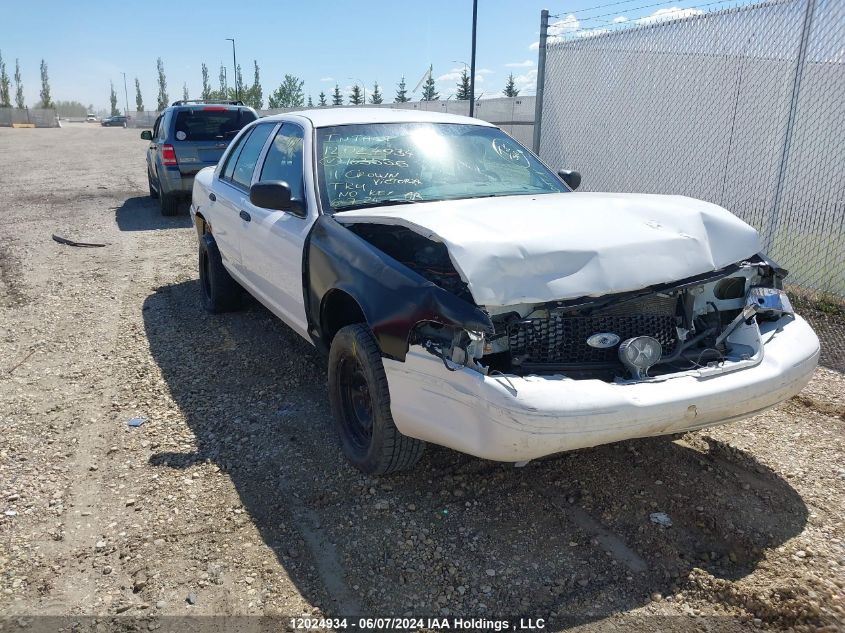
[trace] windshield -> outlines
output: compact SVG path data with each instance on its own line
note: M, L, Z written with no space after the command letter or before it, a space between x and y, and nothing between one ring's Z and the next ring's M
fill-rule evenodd
M318 181L324 209L338 211L370 206L480 197L556 193L569 191L564 184L521 145L497 128L463 124L391 123L328 127L317 129Z

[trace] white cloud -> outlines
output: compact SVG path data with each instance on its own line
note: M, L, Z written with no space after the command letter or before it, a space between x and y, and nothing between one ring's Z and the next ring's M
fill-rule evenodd
M322 82L331 82L335 81L333 77L327 76L328 77L323 77L319 80Z
M623 23L628 21L628 17L621 15L613 19L613 23L620 24L618 23Z
M522 62L505 63L505 67L512 68L529 68L534 66L534 61L529 59Z
M694 8L688 8L684 9L677 7L671 7L669 8L659 9L649 16L638 19L636 22L640 24L649 24L661 21L687 18L702 15L704 11Z
M481 68L483 69L478 69L476 72L477 74L486 75L494 74L494 71L486 68Z
M578 31L580 28L580 23L577 19L574 14L569 14L564 18L549 24L548 31L547 44L552 44L562 40L564 35ZM538 50L539 46L539 42L534 42L528 46L530 50Z
M456 82L460 80L464 69L463 67L452 68L449 72L434 78L438 82ZM476 84L484 82L484 75L492 74L493 71L486 69L481 69L476 71L475 80Z
M516 88L523 92L528 89L533 89L536 87L537 75L537 69L531 69L525 73L514 77L514 81Z

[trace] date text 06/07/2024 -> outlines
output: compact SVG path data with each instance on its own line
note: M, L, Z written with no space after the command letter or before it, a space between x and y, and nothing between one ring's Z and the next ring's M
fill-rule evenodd
M346 618L312 618L300 617L290 619L289 624L293 630L352 629L394 631L410 631L421 629L477 631L538 630L545 630L545 620L541 618L520 618L516 621L479 618L462 618L458 617L448 618L417 618L409 617L393 618L367 617L354 619Z

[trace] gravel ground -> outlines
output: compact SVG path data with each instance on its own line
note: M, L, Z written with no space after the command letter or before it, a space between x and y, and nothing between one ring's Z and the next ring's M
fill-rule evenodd
M748 421L683 436L635 441L570 453L516 468L430 447L416 471L381 479L364 477L345 463L334 440L327 403L324 360L257 303L236 314L211 316L199 307L195 238L187 214L164 219L146 193L143 142L136 131L79 124L53 130L0 130L0 550L0 610L10 628L37 626L43 615L72 616L82 631L166 627L170 616L437 616L545 618L547 631L578 623L580 630L758 628L836 631L845 628L845 375L821 368L802 395ZM207 630L284 630L286 621L206 619ZM76 248L52 242L50 234L107 245L102 248ZM666 512L673 524L665 528L648 520L653 512ZM126 426L135 415L147 419L139 428Z

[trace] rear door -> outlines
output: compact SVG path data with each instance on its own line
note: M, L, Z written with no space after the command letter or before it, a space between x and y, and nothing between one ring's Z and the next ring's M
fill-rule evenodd
M172 141L181 173L190 177L204 167L216 165L229 143L245 125L255 120L253 112L247 109L228 106L198 106L178 110L175 114Z

